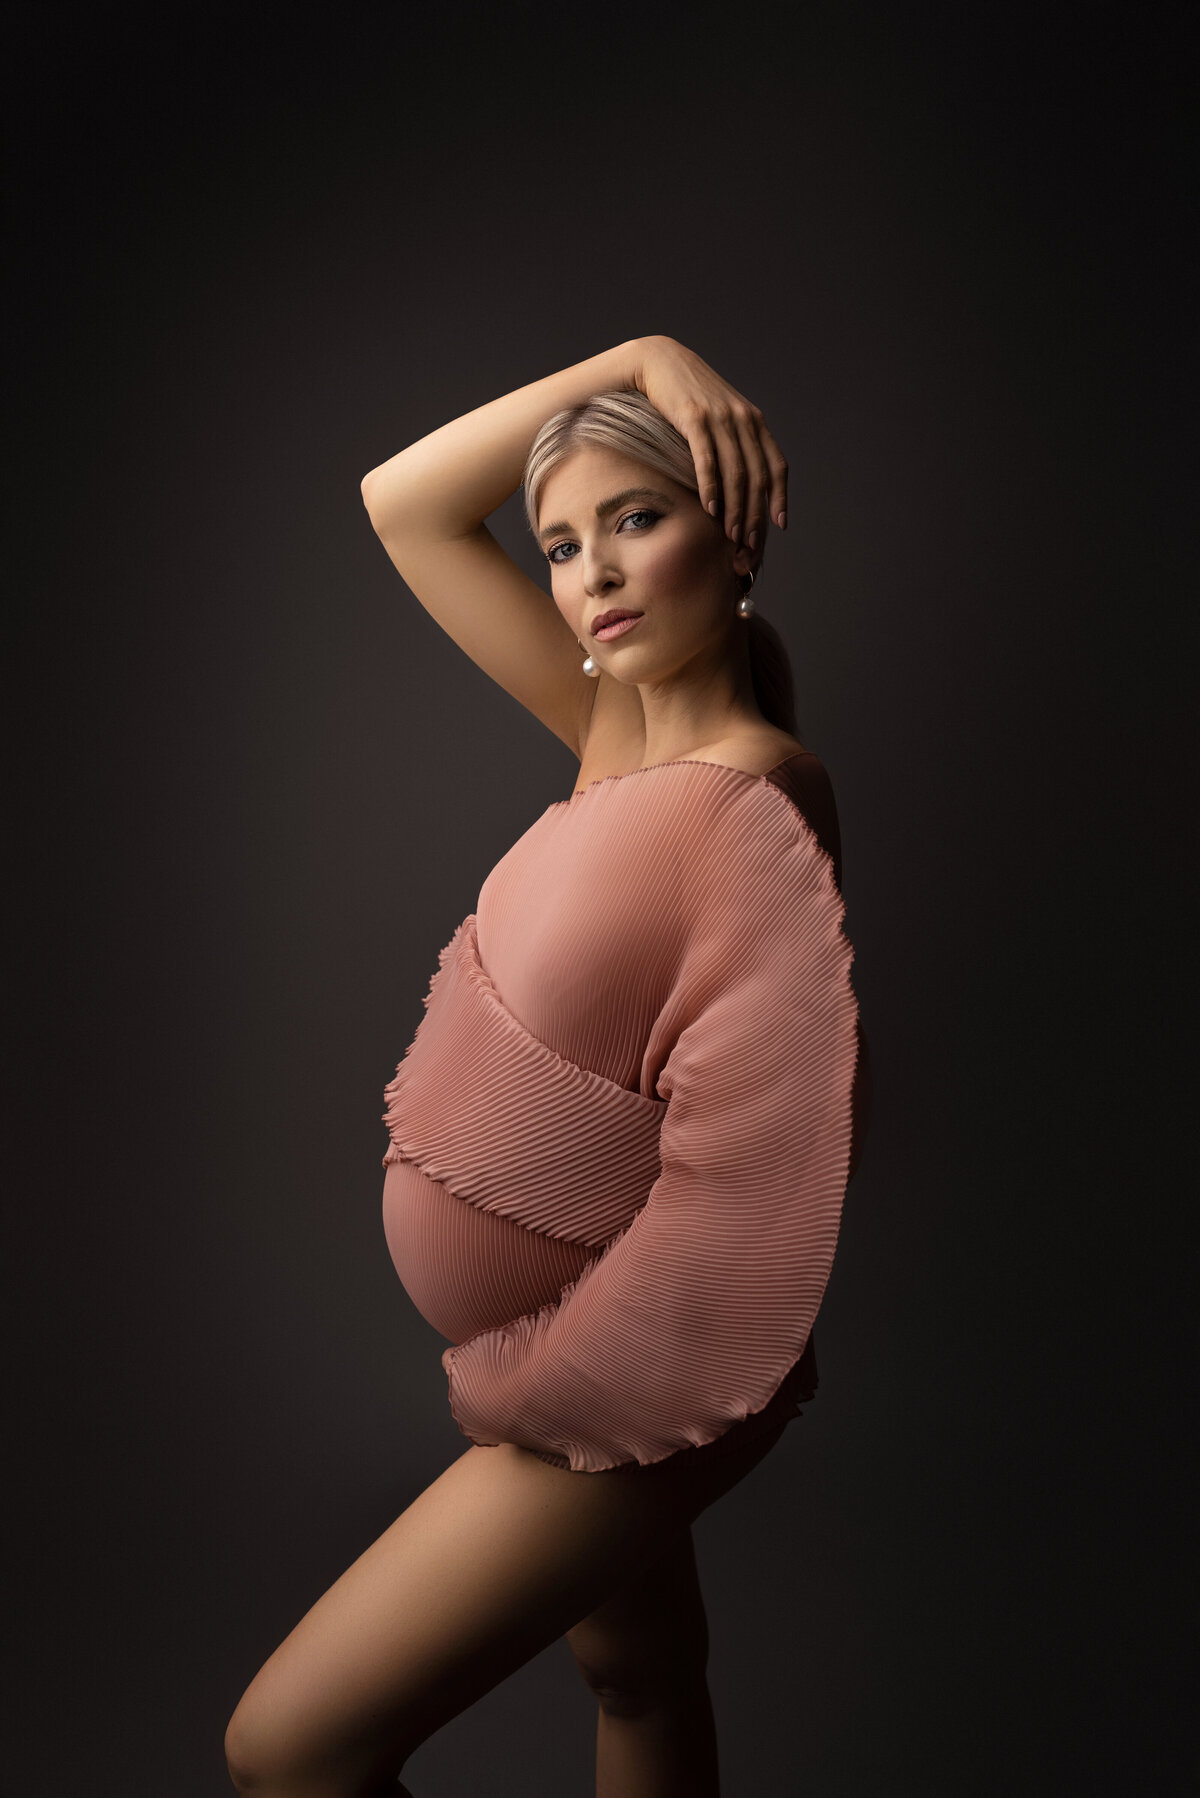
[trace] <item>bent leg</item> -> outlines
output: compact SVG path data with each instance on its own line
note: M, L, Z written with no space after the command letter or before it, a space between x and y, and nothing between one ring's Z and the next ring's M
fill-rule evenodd
M254 1677L236 1708L225 1737L230 1773L239 1791L265 1798L365 1798L386 1787L419 1744L564 1633L660 1552L690 1495L672 1478L649 1479L620 1468L582 1475L555 1468L513 1445L469 1448L436 1479L318 1600Z
M667 1552L673 1536L762 1459L782 1432L782 1425L717 1460L580 1474L552 1466L514 1445L470 1447L441 1474L317 1601L258 1672L236 1707L225 1736L229 1770L239 1791L262 1798L381 1798L419 1744L599 1607Z

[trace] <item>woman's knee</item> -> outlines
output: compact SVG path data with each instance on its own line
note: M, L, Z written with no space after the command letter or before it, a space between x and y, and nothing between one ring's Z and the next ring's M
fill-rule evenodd
M646 1653L602 1654L591 1659L575 1654L579 1673L600 1706L608 1715L629 1717L643 1715L686 1700L704 1687L707 1675L707 1648L695 1642L682 1642L674 1638L656 1653L650 1643Z
M582 1677L604 1709L612 1714L635 1715L694 1692L705 1680L709 1650L708 1624L698 1577L690 1528L676 1531L663 1555L567 1632L567 1639Z
M287 1732L275 1726L253 1699L244 1697L227 1725L224 1742L227 1769L235 1790L249 1798L284 1798L301 1789L301 1781L309 1777L313 1771L298 1743L289 1740Z
M579 1672L603 1711L612 1716L634 1717L648 1714L685 1700L705 1687L707 1672L707 1656L688 1649L657 1660L641 1659L605 1660L595 1666L576 1657Z
M224 1746L229 1775L236 1790L243 1794L262 1794L287 1790L287 1783L298 1771L284 1741L270 1727L255 1700L247 1693L240 1702L226 1728Z
M379 1744L340 1739L322 1720L314 1720L315 1707L289 1706L282 1693L273 1702L269 1683L261 1672L240 1700L226 1728L224 1746L227 1768L233 1785L246 1798L357 1798L396 1779L415 1743L403 1748L399 1740L380 1758Z
M232 1716L225 1731L224 1746L227 1767L231 1781L239 1793L248 1794L264 1791L281 1770L277 1761L274 1744L270 1744L261 1730L252 1707L243 1699Z

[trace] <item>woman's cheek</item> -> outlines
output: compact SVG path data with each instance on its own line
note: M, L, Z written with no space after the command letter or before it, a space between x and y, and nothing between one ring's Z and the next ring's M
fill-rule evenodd
M712 554L710 546L703 544L678 543L654 552L646 564L645 574L652 591L659 593L665 597L674 592L694 593L699 579L710 573Z

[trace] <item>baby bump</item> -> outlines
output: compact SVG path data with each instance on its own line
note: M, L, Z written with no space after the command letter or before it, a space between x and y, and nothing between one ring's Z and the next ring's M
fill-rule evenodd
M531 1231L508 1219L459 1199L409 1161L397 1160L387 1165L383 1195L383 1222L388 1248L397 1273L413 1303L434 1329L456 1345L480 1330L494 1328L558 1300L563 1287L574 1280L596 1250Z

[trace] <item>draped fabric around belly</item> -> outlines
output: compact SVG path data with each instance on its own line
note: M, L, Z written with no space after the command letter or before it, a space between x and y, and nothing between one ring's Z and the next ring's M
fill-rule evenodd
M383 1198L384 1234L393 1265L414 1306L434 1329L454 1344L552 1304L579 1276L594 1253L592 1248L545 1235L462 1201L410 1162L398 1157L387 1164ZM813 1332L802 1355L769 1404L708 1444L682 1449L654 1466L701 1465L731 1452L801 1413L800 1406L814 1397L819 1381ZM547 1464L567 1469L572 1465L567 1454L530 1447L528 1451ZM624 1470L632 1472L638 1463L623 1463Z
M441 953L418 1031L390 1084L382 1221L398 1277L421 1316L453 1346L444 1357L456 1420L472 1441L516 1440L557 1467L651 1466L710 1458L796 1414L818 1385L811 1317L819 1304L840 1216L840 1191L857 1164L865 1120L865 1041L847 974L853 951L841 931L840 840L828 776L805 751L763 776L687 760L605 779L547 810L487 877L477 906ZM764 1292L765 1314L711 1318L713 1339L729 1343L732 1394L710 1405L681 1396L677 1427L657 1411L659 1381L674 1391L673 1361L699 1358L700 1336L663 1291L666 1341L645 1346L661 1373L629 1365L629 1383L656 1397L611 1413L581 1367L572 1374L555 1332L596 1311L597 1271L620 1246L652 1193L666 1187L657 1149L666 1116L687 1120L687 1086L669 1107L673 1068L704 1023L701 985L717 1017L722 990L693 971L721 961L721 928L695 904L707 841L728 853L750 829L798 846L808 885L793 902L797 949L817 970L807 1029L829 1058L825 1100L807 1099L813 1122L795 1139L797 1195L796 1227L786 1217L787 1172L763 1167L764 1197L746 1209L747 1226L795 1257L798 1229L815 1257L810 1280L798 1262L795 1349L775 1314L781 1298ZM801 1037L762 1000L764 1030L778 1035L780 1054L796 1056ZM705 1180L755 1179L752 1159L705 1173L697 1158L697 1216ZM757 1381L764 1402L750 1412L731 1395ZM548 1410L538 1405L539 1368L545 1374ZM693 1425L685 1413L693 1401L707 1421ZM688 1154L685 1122L671 1139ZM698 1248L680 1237L681 1264ZM736 1139L741 1111L724 1125Z

